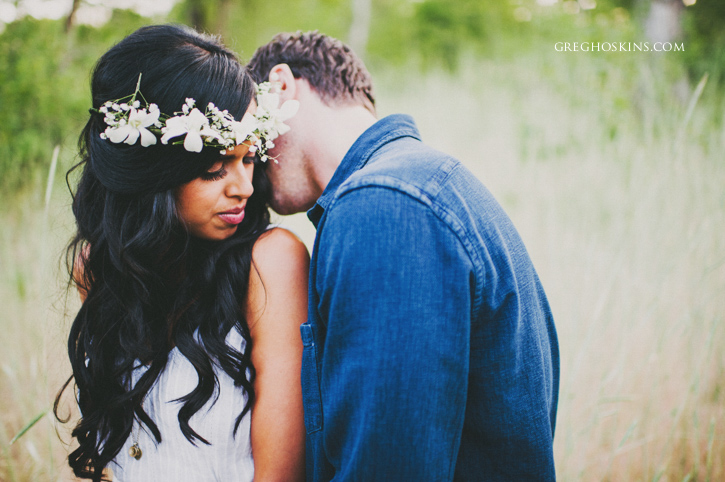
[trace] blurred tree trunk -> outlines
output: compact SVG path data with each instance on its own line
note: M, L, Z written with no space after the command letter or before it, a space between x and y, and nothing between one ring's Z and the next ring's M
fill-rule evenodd
M650 5L649 12L645 21L645 34L652 42L671 42L681 37L682 33L681 16L682 18L683 5L682 0L651 0Z
M371 0L352 0L352 21L348 36L348 42L351 47L360 57L364 57L367 45L369 33L371 17L371 8L372 10Z
M206 10L203 0L187 0L188 15L191 26L196 29L202 31L206 31L208 28Z
M74 23L75 17L76 12L80 4L80 0L73 0L71 10L69 14L66 19L65 28L66 33L69 32Z
M251 2L247 0L185 0L185 15L190 25L200 31L218 35L225 37L228 33L228 20L232 15L234 10L253 12Z

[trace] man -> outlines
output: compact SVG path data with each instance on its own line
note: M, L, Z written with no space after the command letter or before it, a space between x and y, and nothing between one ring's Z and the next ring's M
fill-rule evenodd
M514 481L555 479L552 445L558 394L559 362L555 328L545 294L521 240L511 222L483 185L456 160L424 145L411 117L398 115L376 120L371 79L362 62L341 42L316 32L279 35L255 53L249 65L257 81L277 81L282 102L295 98L300 104L298 114L287 122L292 129L277 140L267 172L273 185L272 207L282 215L306 210L317 231L311 264L308 323L301 325L304 348L302 376L307 442L307 480L428 481L461 480Z

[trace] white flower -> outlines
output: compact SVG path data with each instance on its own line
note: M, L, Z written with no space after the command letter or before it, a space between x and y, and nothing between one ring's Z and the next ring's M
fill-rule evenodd
M204 145L203 136L209 139L215 139L222 141L221 137L217 132L210 128L208 119L202 112L195 108L190 111L188 115L172 117L166 120L166 127L162 130L163 134L161 141L163 144L167 144L168 140L185 134L184 147L187 151L194 152L201 152Z
M296 114L300 104L295 100L290 100L280 106L280 95L274 91L276 87L268 81L257 86L257 110L255 114L246 114L238 121L226 110L221 110L212 102L207 103L205 114L195 107L195 99L186 98L181 111L171 118L162 117L157 105L138 101L136 97L138 90L133 95L114 101L106 101L99 110L103 115L107 127L100 137L116 143L134 144L140 139L142 146L146 147L157 143L157 138L148 128L161 129L161 143L166 144L172 139L184 136L183 143L185 150L192 152L201 152L204 146L211 146L222 149L226 152L235 146L246 142L250 144L250 152L255 153L265 162L268 158L267 151L275 147L273 140L291 129L283 122Z
M260 92L257 98L258 106L258 110L257 117L263 124L262 128L266 137L271 140L275 139L279 135L283 134L289 131L290 127L283 122L294 116L297 112L299 108L299 102L293 99L287 101L279 108L280 99L279 94L268 92Z
M124 142L130 145L134 145L140 136L141 139L141 146L146 147L156 144L157 140L155 136L146 128L157 123L157 121L161 112L156 108L148 112L144 109L138 110L132 107L129 110L128 121L121 119L118 126L109 126L105 131L106 135L111 142L118 143Z
M245 113L242 119L238 122L236 121L232 122L230 127L234 138L237 144L240 144L247 140L251 136L252 136L257 127L257 121L255 117L249 113Z
M257 98L258 108L258 114L262 115L266 115L266 113L271 112L279 107L279 100L280 102L279 94L270 92L265 92L263 91L258 94Z

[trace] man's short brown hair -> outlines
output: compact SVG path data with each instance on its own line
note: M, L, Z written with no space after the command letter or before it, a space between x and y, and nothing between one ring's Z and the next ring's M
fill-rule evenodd
M295 33L279 33L267 44L258 48L251 59L248 66L253 77L257 83L267 80L271 69L278 64L288 64L295 78L304 78L327 104L360 104L375 114L375 102L371 77L363 62L347 45L336 39L315 31L303 32L299 31Z

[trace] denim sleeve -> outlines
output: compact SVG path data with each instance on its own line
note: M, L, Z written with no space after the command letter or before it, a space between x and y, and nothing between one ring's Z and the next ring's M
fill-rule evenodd
M427 205L407 194L391 188L367 186L347 193L337 200L327 217L318 245L320 259L315 287L320 294L318 310L322 320L327 320L324 353L319 363L324 423L324 448L327 458L335 468L335 480L438 481L452 480L463 426L469 365L472 271L470 260L458 239Z

